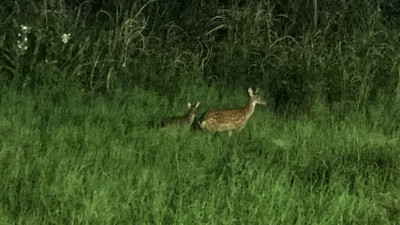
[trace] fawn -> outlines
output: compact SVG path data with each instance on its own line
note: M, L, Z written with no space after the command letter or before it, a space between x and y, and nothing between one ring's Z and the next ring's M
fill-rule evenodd
M258 89L253 94L253 91L250 87L248 90L249 98L248 102L244 108L232 109L215 109L207 111L204 115L200 124L200 127L203 129L214 132L229 131L229 136L231 136L233 130L239 132L242 130L253 113L255 108L256 104L260 104L265 105L265 102L260 95L257 95Z
M163 127L175 125L177 126L186 127L186 126L191 127L196 115L197 109L200 103L198 102L194 105L193 106L190 102L187 104L187 108L188 108L185 114L181 116L164 118L161 123L162 128Z

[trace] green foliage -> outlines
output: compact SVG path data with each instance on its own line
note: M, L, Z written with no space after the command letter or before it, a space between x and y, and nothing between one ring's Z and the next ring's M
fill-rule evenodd
M331 106L344 101L352 102L352 109L360 109L376 100L378 93L382 92L392 97L397 96L398 72L398 31L392 28L393 16L386 10L395 3L355 1L335 3L312 1L260 1L256 3L249 1L211 1L206 4L202 1L141 1L127 2L121 1L79 2L45 0L29 2L20 1L2 6L1 27L5 31L0 40L2 83L18 87L38 88L43 85L65 84L96 91L110 91L120 88L131 88L137 85L167 93L182 84L213 85L235 89L245 86L260 86L269 91L278 112L289 114L300 112L309 112L315 101L324 100ZM29 26L30 32L21 36L21 26ZM63 43L62 36L69 34L70 38L67 43Z
M0 7L0 105L0 224L7 224L233 224L395 224L400 221L399 140L400 108L399 45L398 16L399 6L396 1L312 1L300 0L252 1L184 0L160 1L74 1L37 0L33 1L5 1ZM223 133L211 134L203 132L157 127L162 118L182 113L187 102L200 102L198 117L210 108L235 108L245 105L247 87L259 87L269 101L267 106L258 107L243 131L230 137Z
M218 89L187 86L176 97L182 104L168 104L168 99L152 91L136 88L129 92L118 89L114 93L100 95L76 89L64 88L57 93L52 89L43 88L33 93L28 90L2 90L0 102L0 174L2 181L0 188L0 214L2 223L39 224L84 223L121 224L131 223L146 224L197 224L212 223L267 224L272 223L299 224L393 224L400 220L399 207L399 129L393 126L388 133L382 112L375 107L369 121L361 111L348 114L346 119L338 120L322 114L285 120L263 107L258 107L243 131L230 137L225 133L211 134L199 131L153 128L148 127L149 122L158 120L183 109L188 98L207 101L199 107L205 110L221 102L225 106L238 106L244 102L245 92L222 97L223 101L218 101Z
M272 224L396 224L400 220L399 141L400 111L399 43L398 18L399 5L397 1L310 1L306 0L244 1L163 0L159 1L74 1L37 0L33 1L5 1L0 7L0 105L0 224ZM199 115L211 108L235 108L245 105L247 87L260 87L270 103L257 108L243 131L230 137L223 133L211 134L203 132L157 127L162 118L182 113L187 102L200 102Z

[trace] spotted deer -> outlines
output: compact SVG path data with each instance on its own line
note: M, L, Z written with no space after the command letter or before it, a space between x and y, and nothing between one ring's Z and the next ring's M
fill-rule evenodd
M248 90L249 98L247 104L243 108L233 109L215 109L207 111L204 115L200 123L201 128L212 132L216 132L229 131L229 135L230 137L233 131L239 132L243 129L246 124L248 120L252 115L254 111L256 104L260 104L264 105L266 103L258 93L258 88L255 93L250 87Z
M162 127L171 126L175 126L186 127L190 128L194 120L196 115L197 109L200 103L198 102L194 105L193 106L190 102L187 104L187 108L188 108L185 114L181 116L171 117L169 117L162 119L161 125Z

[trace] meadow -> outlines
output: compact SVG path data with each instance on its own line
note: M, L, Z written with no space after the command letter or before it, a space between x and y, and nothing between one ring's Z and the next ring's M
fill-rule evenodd
M171 113L180 113L186 104L170 106L158 95L142 89L137 89L131 92L118 92L111 97L99 96L87 96L79 91L63 96L52 96L50 92L22 93L12 90L2 94L0 119L1 137L1 224L8 224L236 224L396 224L399 219L399 131L385 131L382 127L367 123L361 113L353 113L343 120L337 121L333 117L324 116L283 119L277 116L267 107L257 107L255 113L243 131L230 137L225 133L215 134L171 128L148 127L148 123ZM224 104L240 106L245 99L243 95L224 97ZM207 99L208 91L196 89L197 97L206 102L217 104L217 100ZM180 96L182 104L188 96ZM195 92L188 89L186 93Z
M206 7L199 1L193 1L194 6L177 1L162 3L154 1L138 1L134 3L117 3L105 1L102 7L86 2L71 7L63 1L38 1L2 5L0 47L0 224L400 224L400 127L399 32L396 28L397 20L383 5L348 3L338 4L333 13L315 2L299 5L294 1L284 4L264 1L254 5L249 1L234 1L230 4L212 0ZM267 104L258 106L241 133L210 133L198 130L158 126L162 118L182 114L188 102L200 102L198 116L212 108L236 108L245 105L248 87L259 88ZM182 9L179 19L175 14Z

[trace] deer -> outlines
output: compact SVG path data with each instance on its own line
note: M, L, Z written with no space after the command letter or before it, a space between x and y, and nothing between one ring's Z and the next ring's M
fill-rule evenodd
M188 108L185 114L181 116L169 117L162 119L161 124L162 127L172 126L187 127L191 127L192 124L196 116L196 113L199 106L200 102L198 102L194 105L192 105L189 101L187 104L187 108Z
M228 131L230 136L232 135L232 131L239 132L244 128L248 120L252 115L257 104L265 105L266 103L258 93L257 95L258 89L254 92L250 87L248 90L249 98L247 104L243 108L231 109L213 109L206 112L203 116L200 123L200 127L204 130L215 132L219 132Z

